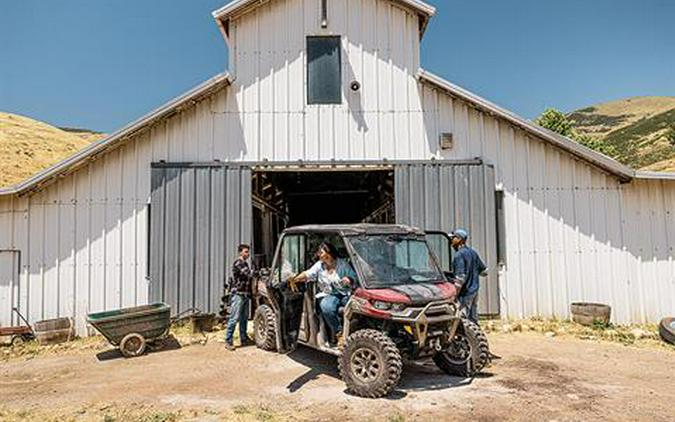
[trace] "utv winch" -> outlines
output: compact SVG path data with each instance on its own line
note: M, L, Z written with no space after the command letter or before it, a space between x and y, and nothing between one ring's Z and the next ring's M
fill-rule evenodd
M458 302L455 286L449 280L450 274L442 271L439 259L449 261L449 243L441 248L448 256L440 257L433 253L430 243L449 242L442 233L426 233L418 229L401 225L357 225L325 225L303 226L286 229L280 237L271 269L262 269L254 285L254 320L256 345L262 349L289 353L300 343L337 356L340 375L346 384L349 392L358 396L374 398L385 396L398 385L404 361L420 361L430 359L446 374L471 378L486 366L490 356L487 339L479 326L464 318ZM303 284L299 291L289 282L297 274L310 267L316 260L314 253L320 243L328 241L337 247L341 258L348 261L356 275L347 304L339 312L343 319L344 347L335 345L319 310L315 283Z

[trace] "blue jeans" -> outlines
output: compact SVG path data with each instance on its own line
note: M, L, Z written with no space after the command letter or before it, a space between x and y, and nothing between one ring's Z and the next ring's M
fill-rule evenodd
M322 298L319 305L324 319L329 327L332 335L342 332L343 325L342 324L342 318L338 315L338 311L341 306L345 306L349 299L349 297L345 295L334 295L330 294Z
M231 295L230 306L230 314L227 326L225 341L229 344L233 344L233 336L237 323L239 324L240 340L243 341L247 338L247 329L248 317L249 297L241 294L234 293Z
M460 304L465 311L469 320L477 324L478 322L478 304L477 306L478 298L478 292L475 293L459 297Z

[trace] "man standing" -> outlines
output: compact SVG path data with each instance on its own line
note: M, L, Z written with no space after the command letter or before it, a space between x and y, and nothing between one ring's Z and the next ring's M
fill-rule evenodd
M452 247L456 252L453 258L452 263L453 271L455 279L454 281L458 291L460 304L466 310L468 319L478 324L478 306L479 276L486 276L486 267L476 251L466 245L468 234L466 230L458 229L451 233L451 239Z
M242 346L253 344L252 340L248 338L247 329L249 301L251 290L252 271L248 262L250 251L249 245L241 244L238 248L239 257L235 261L232 268L232 276L230 288L230 314L227 326L225 342L227 350L235 350L233 342L233 336L237 323L239 324L240 340Z

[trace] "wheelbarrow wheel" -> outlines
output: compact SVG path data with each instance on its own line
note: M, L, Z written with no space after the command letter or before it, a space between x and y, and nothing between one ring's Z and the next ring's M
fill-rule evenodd
M141 335L137 333L130 333L125 336L120 343L120 350L123 355L128 358L135 357L139 356L143 354L146 348L146 342L145 338Z

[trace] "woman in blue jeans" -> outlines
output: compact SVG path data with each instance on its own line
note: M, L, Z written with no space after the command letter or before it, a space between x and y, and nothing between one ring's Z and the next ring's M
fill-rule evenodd
M346 260L337 257L337 250L335 246L327 241L319 246L318 254L319 260L309 269L296 276L292 281L293 283L316 282L317 286L316 298L321 300L319 305L323 316L333 335L337 338L338 345L342 345L342 321L338 314L339 307L347 305L351 291L350 287L356 277L354 270Z

